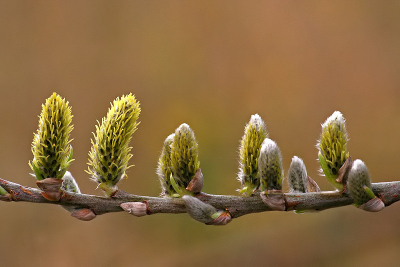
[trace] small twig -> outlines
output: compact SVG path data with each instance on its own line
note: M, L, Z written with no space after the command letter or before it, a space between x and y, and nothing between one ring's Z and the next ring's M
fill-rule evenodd
M149 214L164 213L187 213L183 199L179 198L142 196L130 194L120 190L111 198L92 195L69 193L65 192L59 201L51 201L43 197L41 190L23 186L0 178L0 184L10 195L11 200L17 202L22 201L26 202L54 204L75 209L90 209L97 215L113 212L124 211L119 205L126 202L146 202L148 206ZM351 205L353 201L348 195L335 191L327 191L323 192L301 193L285 193L284 196L286 200L286 211L295 210L315 210L319 211L342 206ZM258 193L250 197L241 196L219 195L213 195L204 193L200 193L195 196L200 200L221 210L228 210L233 219L247 214L272 211L262 200ZM388 206L400 200L400 181L393 182L373 183L371 188L377 196ZM6 196L0 199L1 200L10 200Z

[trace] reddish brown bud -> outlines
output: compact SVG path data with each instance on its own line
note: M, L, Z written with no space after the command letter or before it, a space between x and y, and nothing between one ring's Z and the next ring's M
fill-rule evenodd
M189 192L197 193L201 192L201 191L203 187L204 182L203 181L203 175L200 168L199 168L190 182L186 188L186 190L191 191Z
M60 189L63 181L62 179L54 178L45 178L47 179L40 180L36 182L38 188L42 190L41 195L45 198L50 201L59 201L61 198L61 194L62 194Z
M232 221L232 217L228 211L220 211L216 213L211 217L217 217L210 222L205 224L209 225L222 226L227 224Z
M307 192L321 192L321 191L318 185L311 177L307 176Z
M135 215L133 216L141 217L147 215L147 212L148 208L146 203L140 202L128 202L120 204L120 207L130 214Z
M361 210L372 212L376 212L380 211L385 208L385 205L381 199L377 197L374 198L363 204L358 206L358 208L363 209Z
M96 215L93 211L93 210L87 208L83 208L83 209L76 210L72 212L71 211L71 216L80 220L84 221L88 221L93 220L96 216Z

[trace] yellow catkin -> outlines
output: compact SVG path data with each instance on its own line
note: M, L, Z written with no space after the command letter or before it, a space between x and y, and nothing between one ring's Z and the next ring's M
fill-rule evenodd
M102 120L96 127L96 131L94 137L91 141L92 145L89 155L89 167L87 171L91 176L93 180L99 183L101 188L109 194L116 190L116 185L120 180L126 176L126 171L129 167L128 162L132 155L130 154L131 148L129 145L132 135L136 130L139 123L137 121L141 110L139 101L137 101L134 95L130 94L116 99L111 105L106 116Z
M71 108L68 105L68 101L66 101L54 92L45 102L42 106L42 111L39 117L39 122L38 129L34 136L31 149L34 157L32 162L28 162L39 181L46 178L62 178L72 161L72 151L70 135L73 128L71 124L72 120Z

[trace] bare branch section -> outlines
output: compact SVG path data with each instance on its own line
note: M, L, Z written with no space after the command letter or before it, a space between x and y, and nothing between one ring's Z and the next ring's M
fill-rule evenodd
M53 204L60 205L70 211L85 209L89 209L97 215L113 212L123 211L120 205L127 202L139 202L146 203L147 207L147 214L166 213L187 213L185 202L182 198L139 196L127 193L120 189L112 198L92 195L63 192L61 199L58 201L51 201L42 196L42 191L38 189L27 187L0 178L0 185L11 195L7 196L1 196L0 200L7 201L41 203ZM295 210L301 211L314 210L319 211L353 204L354 200L346 194L336 191L327 191L323 192L299 193L284 193L286 211ZM214 195L204 193L200 193L194 196L203 202L212 206L220 210L224 210L228 212L233 219L247 214L269 211L273 211L262 200L259 194L248 197L244 196ZM388 206L400 200L400 180L395 182L373 183L372 188L373 192Z

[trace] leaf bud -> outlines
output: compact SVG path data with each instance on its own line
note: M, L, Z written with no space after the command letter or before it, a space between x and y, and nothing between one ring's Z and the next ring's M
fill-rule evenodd
M148 208L146 203L140 202L127 202L120 204L120 207L130 214L135 215L133 216L141 217L147 215L147 212Z

